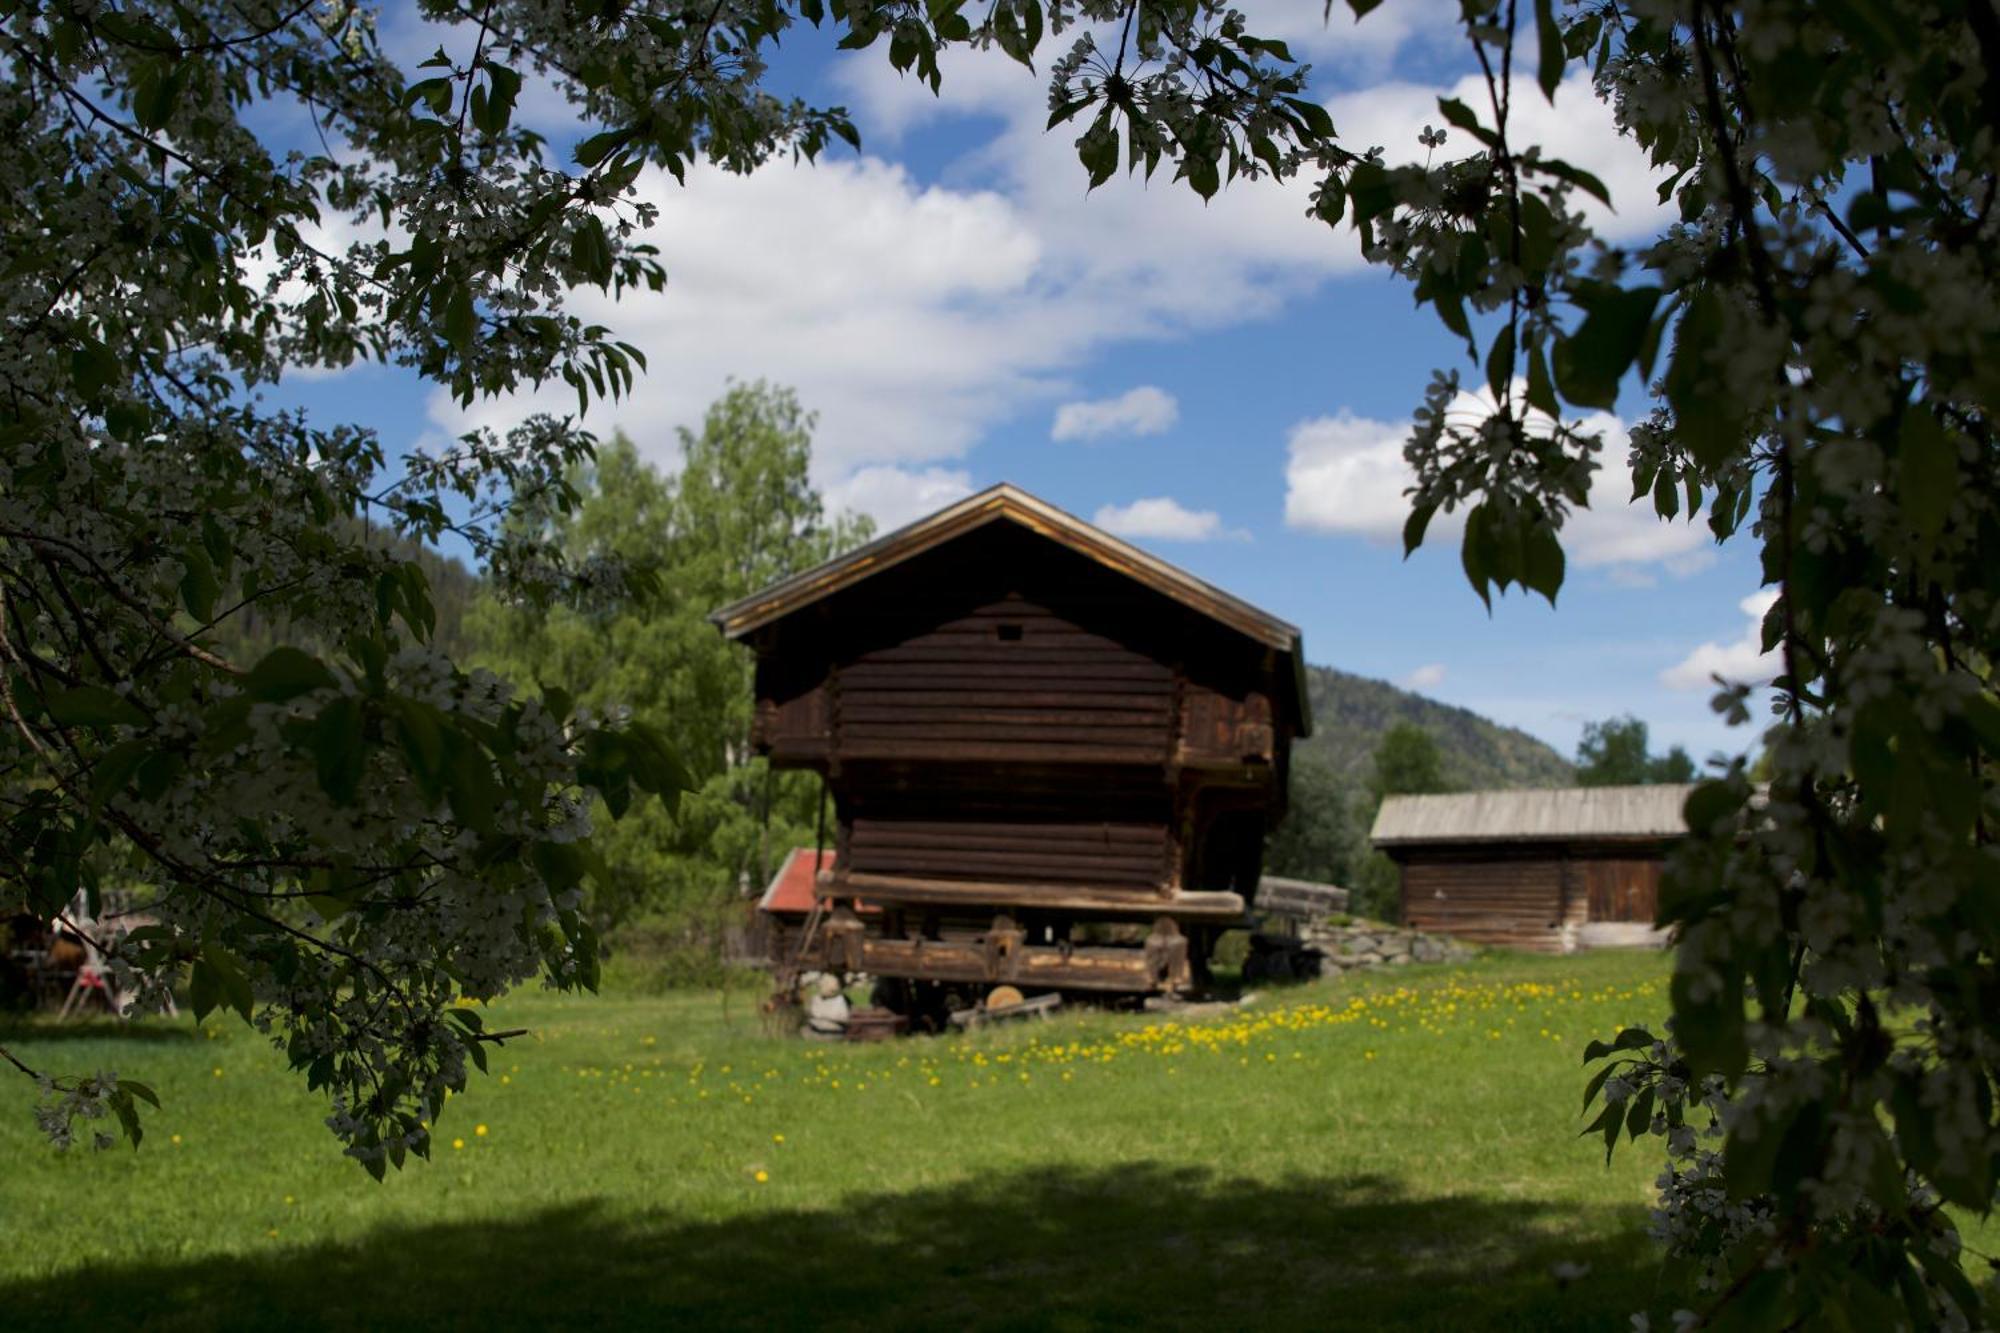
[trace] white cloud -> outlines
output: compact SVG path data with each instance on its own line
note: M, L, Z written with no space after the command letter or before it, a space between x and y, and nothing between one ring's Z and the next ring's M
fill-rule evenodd
M1673 690L1694 690L1710 687L1717 676L1733 683L1764 684L1781 672L1780 654L1762 651L1762 623L1778 596L1776 590L1762 590L1743 599L1738 606L1748 620L1738 638L1728 643L1703 642L1677 664L1659 673L1661 683Z
M1242 321L1270 309L1334 268L1339 245L1301 218L1293 200L1257 203L1248 191L1210 218L1185 190L1099 192L1086 207L1074 161L1059 164L1063 190L1045 181L1001 191L923 186L900 166L866 158L808 165L777 160L744 177L697 167L684 188L651 171L642 186L660 217L639 239L659 245L670 273L665 291L615 303L597 293L576 293L570 309L587 322L606 324L646 353L649 369L624 401L593 405L586 423L603 435L621 427L659 464L675 464L674 426L695 422L731 378L764 377L795 388L818 417L814 473L824 487L867 467L938 465L962 458L997 422L1058 400L1070 372L1106 345ZM430 400L431 425L444 436L482 425L503 430L531 411L574 412L574 394L555 386L459 409L441 389ZM1192 215L1198 231L1177 230L1173 218Z
M1295 529L1337 535L1356 535L1380 543L1399 543L1415 474L1402 455L1411 426L1362 418L1344 409L1335 414L1297 423L1288 434L1285 523ZM1608 413L1593 413L1578 424L1601 435L1604 445L1589 494L1590 506L1570 512L1561 534L1569 560L1578 568L1602 568L1624 586L1643 586L1654 576L1640 567L1657 565L1682 578L1713 562L1712 538L1705 525L1659 520L1649 502L1630 503L1630 473L1625 464L1629 435L1623 422ZM1451 418L1472 423L1490 411L1490 398L1483 391L1461 394L1446 411ZM1455 540L1463 524L1463 510L1435 516L1426 541Z
M1162 433L1175 425L1179 415L1178 401L1171 393L1151 385L1141 385L1115 397L1067 402L1058 407L1052 424L1051 439L1058 441L1099 439L1120 434L1143 436Z
M973 490L967 471L934 467L917 470L881 465L861 468L825 489L825 500L830 511L865 514L874 520L879 534L923 517L970 494Z
M1224 537L1248 537L1239 530L1226 530L1216 511L1188 509L1169 497L1148 497L1123 506L1106 505L1098 509L1093 520L1096 525L1118 536L1134 539L1204 541Z
M1405 492L1413 483L1413 474L1402 455L1409 428L1357 416L1343 407L1336 415L1299 422L1288 434L1285 519L1288 526L1315 532L1357 534L1382 543L1399 538L1410 504Z
M615 303L596 293L577 293L570 308L586 322L606 324L646 353L650 369L625 401L594 406L586 423L602 434L621 427L659 464L675 464L674 426L693 423L731 378L764 377L795 388L818 417L813 470L820 485L836 491L870 469L904 469L917 478L945 475L997 424L1060 403L1077 368L1109 345L1172 338L1264 318L1335 276L1364 268L1355 238L1306 218L1309 183L1239 182L1205 205L1183 185L1120 176L1087 193L1068 130L1048 131L1044 82L993 51L950 56L943 100L875 58L839 62L834 73L864 129L879 137L951 114L998 127L984 145L945 170L951 185L924 185L898 164L867 156L800 165L782 157L743 177L707 165L690 170L685 188L655 170L642 177L642 193L659 215L639 239L658 245L670 274L666 291ZM1515 109L1524 140L1545 129L1568 156L1619 185L1647 174L1638 150L1617 141L1609 112L1580 86L1565 85L1560 118L1525 84ZM1436 89L1393 83L1332 98L1335 120L1352 143L1385 142L1392 158L1413 154L1416 127L1436 117ZM1429 31L1413 17L1390 24L1373 17L1357 28L1300 21L1301 38L1316 57L1357 35L1367 46L1344 74L1366 73ZM482 424L503 430L531 410L574 411L573 395L556 387L458 409L441 389L431 397L431 425L444 436ZM853 492L894 489L880 477ZM887 498L881 515L909 516Z
M1419 666L1404 677L1401 683L1406 689L1420 690L1434 688L1446 679L1447 669L1443 664L1432 663Z
M1650 165L1644 152L1631 139L1620 136L1612 110L1594 94L1587 75L1577 72L1560 83L1553 104L1528 80L1520 80L1511 103L1508 138L1516 146L1538 145L1545 157L1560 158L1599 177L1613 201L1611 209L1582 191L1574 191L1570 202L1600 234L1613 239L1639 239L1655 233L1670 217L1669 209L1658 201L1657 184L1666 174ZM1327 105L1340 135L1354 148L1383 147L1385 162L1399 164L1423 160L1426 152L1416 139L1423 126L1445 127L1448 139L1438 153L1440 162L1465 157L1480 149L1467 132L1444 126L1438 107L1439 96L1456 97L1490 123L1484 78L1469 74L1447 89L1411 83L1387 83L1333 98Z

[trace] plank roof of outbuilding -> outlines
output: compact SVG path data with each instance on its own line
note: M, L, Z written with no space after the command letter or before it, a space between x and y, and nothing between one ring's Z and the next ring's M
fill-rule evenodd
M1671 839L1688 832L1682 810L1693 784L1658 784L1654 785L1583 788L1495 790L1447 794L1390 796L1384 800L1369 836L1376 846L1513 842Z
M1295 626L1006 482L967 497L820 565L780 581L713 612L708 619L733 641L955 538L997 522L1011 522L1070 549L1290 658L1301 737L1311 732L1300 630Z

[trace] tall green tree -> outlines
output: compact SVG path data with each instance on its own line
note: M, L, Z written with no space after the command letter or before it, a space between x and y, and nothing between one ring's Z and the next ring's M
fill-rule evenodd
M1450 786L1445 776L1442 751L1433 733L1415 723L1399 722L1384 733L1372 756L1369 780L1369 792L1376 807L1389 795L1435 793L1449 790Z
M1675 745L1664 756L1650 753L1648 724L1635 716L1627 715L1585 724L1576 757L1576 781L1581 787L1693 782L1696 767L1684 748Z
M1391 795L1426 794L1450 791L1452 786L1445 774L1443 754L1435 736L1427 729L1412 722L1399 722L1384 733L1371 757L1363 835L1372 827L1383 801ZM1386 855L1368 848L1358 867L1353 909L1359 914L1391 921L1400 914L1400 875L1395 865Z
M828 517L809 476L812 420L791 392L761 383L734 385L707 411L699 431L679 430L680 470L667 476L646 461L629 438L615 436L573 480L579 503L547 519L547 539L577 569L606 561L646 572L645 591L594 592L542 608L489 592L475 604L466 623L480 662L524 686L570 681L576 706L595 715L618 710L656 730L688 769L691 788L674 813L650 806L607 828L597 841L608 872L596 885L591 906L605 927L651 917L654 937L673 942L658 963L675 979L712 975L724 927L735 915L742 881L761 886L787 849L813 837L819 783L811 774L774 773L749 751L753 669L748 651L724 641L705 617L712 610L866 539L866 520Z
M1264 863L1266 873L1346 886L1350 884L1355 864L1356 841L1349 796L1339 772L1323 758L1313 754L1295 754L1290 772L1288 815L1267 838Z

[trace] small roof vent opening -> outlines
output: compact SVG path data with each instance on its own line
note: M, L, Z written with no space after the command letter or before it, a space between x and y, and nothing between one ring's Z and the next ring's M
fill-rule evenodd
M1014 642L1022 640L1024 632L1024 626L1017 623L1001 623L996 626L996 634L999 641Z

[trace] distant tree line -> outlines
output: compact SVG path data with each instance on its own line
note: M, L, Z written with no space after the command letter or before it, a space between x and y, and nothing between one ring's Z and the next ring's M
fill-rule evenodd
M507 595L459 561L380 529L357 536L425 569L436 619L434 642L455 659L493 671L530 692L561 683L581 713L627 717L654 728L686 767L693 786L671 812L662 802L640 803L615 822L598 810L596 844L609 874L588 882L590 913L617 949L642 956L645 976L661 986L705 982L718 975L726 931L742 917L743 888L760 891L787 851L815 840L820 782L812 773L776 773L751 753L752 665L745 649L725 642L705 618L711 610L868 539L866 518L829 517L808 474L813 419L790 390L759 383L733 385L707 412L698 431L678 430L679 469L667 474L621 433L568 477L577 499L565 508L524 508L514 518L586 576L548 606ZM218 650L252 662L279 644L326 649L299 626L249 609L228 621ZM614 564L623 572L617 580L591 580L589 569Z

